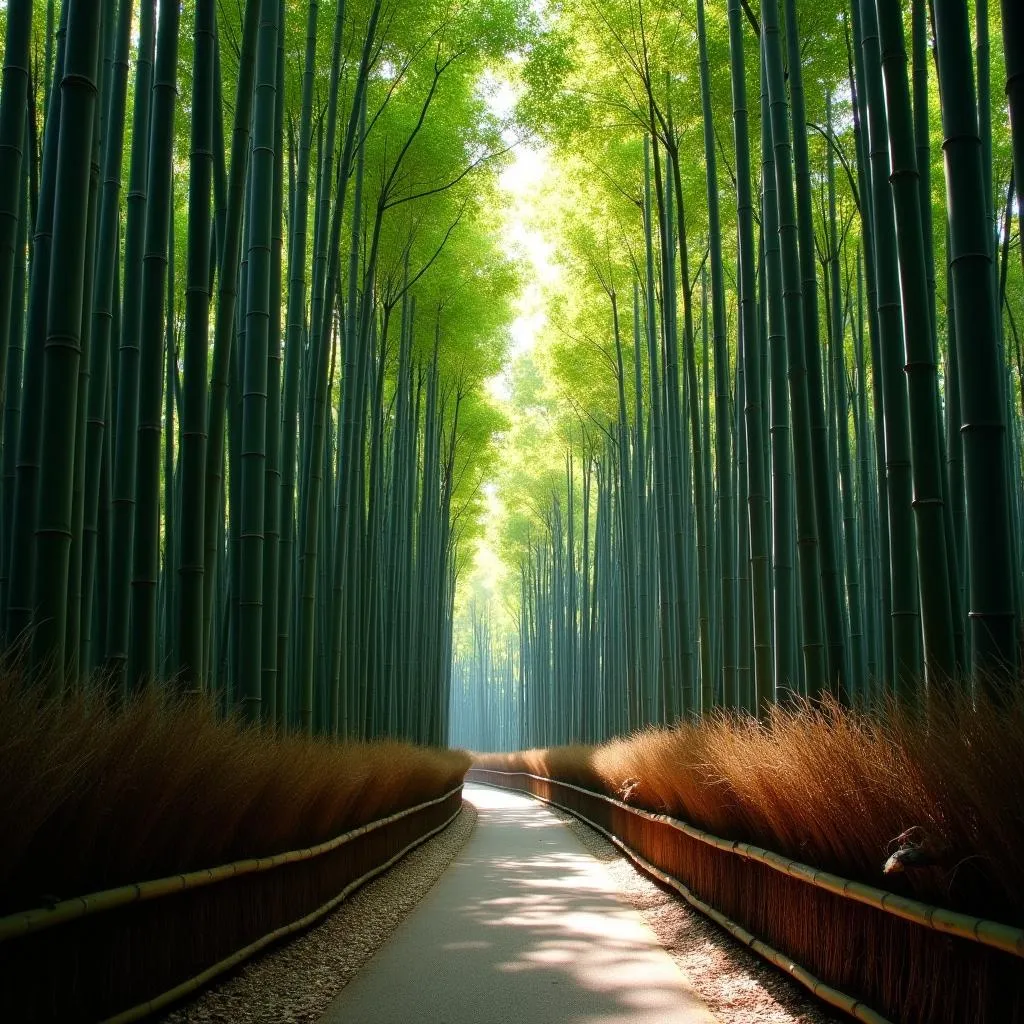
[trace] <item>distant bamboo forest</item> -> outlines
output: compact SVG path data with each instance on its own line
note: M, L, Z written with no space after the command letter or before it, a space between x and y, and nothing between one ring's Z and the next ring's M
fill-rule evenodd
M454 737L483 751L594 741L724 709L768 718L771 707L807 699L845 707L924 706L953 690L1000 702L1017 692L1021 654L1024 373L1020 334L1024 304L1018 184L1024 171L1024 12L1016 2L846 0L819 4L626 0L560 5L527 67L523 111L540 126L555 170L536 217L555 249L545 349L513 365L513 451L501 479L507 522L500 542L513 569L501 613L478 599L455 663Z
M724 710L767 720L773 706L806 699L866 710L892 701L921 710L949 689L999 703L1018 688L1024 583L1024 269L1018 184L1024 174L1024 12L1017 0L821 0L610 0L184 0L6 0L0 7L4 60L0 102L0 632L12 674L52 698L95 693L114 707L152 687L210 701L220 714L279 732L505 748L587 741Z
M125 697L157 681L187 693L208 693L221 709L273 727L355 737L388 733L441 744L446 736L452 613L460 537L475 530L476 498L498 418L480 385L501 366L501 335L518 277L490 225L487 201L501 154L509 147L478 86L483 71L526 43L529 13L515 1L457 6L376 0L364 3L83 0L12 1L0 8L5 57L0 122L0 368L5 374L0 569L0 627L30 678L54 694L92 687Z

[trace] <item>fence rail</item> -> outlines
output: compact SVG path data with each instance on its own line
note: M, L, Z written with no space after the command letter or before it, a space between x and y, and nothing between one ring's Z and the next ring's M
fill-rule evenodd
M722 839L675 819L569 783L527 773L472 768L466 779L525 792L571 813L604 834L643 869L674 890L744 943L830 1004L865 1022L899 1021L944 1024L1021 1024L1024 1018L1024 930L945 910L824 872L747 843Z
M445 794L349 831L317 846L113 889L0 919L0 1020L69 1023L105 1020L119 1024L139 1019L189 993L279 939L311 924L337 906L350 893L448 825L462 808L461 783Z

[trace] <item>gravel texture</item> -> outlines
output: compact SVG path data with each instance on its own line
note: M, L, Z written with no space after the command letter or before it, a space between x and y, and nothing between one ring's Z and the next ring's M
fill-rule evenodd
M476 824L477 811L466 802L460 814L445 830L415 849L385 873L364 885L314 928L252 960L190 1002L159 1018L165 1024L310 1024L318 1020L335 995L363 967L434 884L467 842Z
M839 1024L843 1020L804 989L754 954L682 900L654 882L602 836L574 816L548 805L592 855L602 862L618 886L621 898L640 912L689 982L721 1024Z

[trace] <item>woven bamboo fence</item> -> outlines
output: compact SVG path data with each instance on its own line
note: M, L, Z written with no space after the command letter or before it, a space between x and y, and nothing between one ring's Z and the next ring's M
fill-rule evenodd
M109 890L0 918L0 1021L22 1024L137 1020L185 996L272 943L317 921L350 893L449 824L462 808L461 784L444 795L367 824L314 847Z

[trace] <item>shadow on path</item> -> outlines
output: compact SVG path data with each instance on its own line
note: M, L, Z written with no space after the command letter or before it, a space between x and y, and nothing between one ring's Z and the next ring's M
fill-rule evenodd
M713 1019L638 913L620 901L607 871L545 807L530 798L468 784L464 795L480 812L476 830L461 854L385 946L329 1007L320 1024L411 1024L418 1021L442 1024L562 1024L606 1024L647 1021L662 1024L713 1024Z

